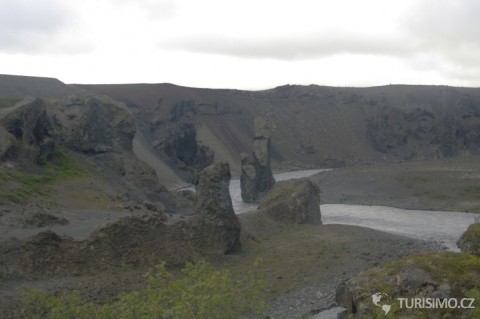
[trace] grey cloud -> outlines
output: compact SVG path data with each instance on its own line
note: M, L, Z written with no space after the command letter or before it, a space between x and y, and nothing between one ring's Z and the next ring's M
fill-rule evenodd
M38 0L34 1L18 0L0 0L1 9L0 14L0 51L18 52L33 51L38 51L45 47L60 30L68 25L71 14L68 9L55 0Z
M161 42L159 45L163 48L181 50L202 53L218 54L246 58L265 58L283 60L294 60L311 59L335 55L344 53L359 54L388 55L407 55L415 51L414 45L400 39L376 37L372 36L357 36L349 34L314 35L293 37L282 37L258 39L250 39L230 37L210 36L195 36L180 38L168 41Z
M476 0L461 0L457 1L439 0L428 0L415 10L404 22L411 33L418 37L427 44L434 46L448 47L452 47L475 43L476 45L480 45L480 20L477 15L480 11L480 3Z
M454 76L458 79L464 79L467 81L480 74L477 67L480 63L480 22L478 15L480 11L480 2L476 0L463 0L459 1L437 0L427 0L403 21L403 27L418 44L418 52L435 55L441 58L445 62L442 64L437 64L435 69L449 76Z

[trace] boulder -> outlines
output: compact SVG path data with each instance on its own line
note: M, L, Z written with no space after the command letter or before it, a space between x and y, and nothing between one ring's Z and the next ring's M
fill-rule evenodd
M476 223L471 225L470 225L460 238L457 243L462 252L470 253L475 255L480 256L480 223Z
M257 210L263 214L267 214L274 220L287 223L300 224L321 224L320 199L320 190L316 184L306 178L295 179L276 183L260 204Z
M241 187L241 195L244 202L257 202L264 197L267 192L271 189L275 182L270 165L270 142L271 134L265 121L263 118L255 118L255 136L253 144L253 155L241 154L241 166L242 166L240 179Z

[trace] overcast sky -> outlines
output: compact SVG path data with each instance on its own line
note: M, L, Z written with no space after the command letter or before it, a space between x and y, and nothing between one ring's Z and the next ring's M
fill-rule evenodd
M0 73L55 77L67 83L157 83L168 82L186 86L220 88L263 89L286 84L314 84L336 86L370 86L390 84L426 84L480 87L480 1L474 0L186 0L0 0Z

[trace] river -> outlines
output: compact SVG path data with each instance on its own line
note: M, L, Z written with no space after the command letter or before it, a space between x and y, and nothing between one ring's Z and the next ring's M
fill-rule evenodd
M243 202L241 196L240 179L232 179L230 182L229 189L232 201L232 204L235 212L238 214L249 211L255 210L258 205L256 204ZM309 170L300 170L274 174L275 181L280 181L299 178L311 176L320 172L327 171L331 169L313 169Z
M459 251L456 243L459 238L467 228L471 224L475 222L475 218L480 215L461 212L429 211L421 210L409 210L397 208L381 206L353 205L339 204L325 204L320 206L323 224L341 224L361 226L424 240L435 241L443 245L453 251ZM256 209L257 205L243 202L240 193L240 183L239 179L232 179L230 183L230 192L234 209L237 214ZM276 181L285 180L310 176L326 170L316 169L318 170L303 170L274 174Z

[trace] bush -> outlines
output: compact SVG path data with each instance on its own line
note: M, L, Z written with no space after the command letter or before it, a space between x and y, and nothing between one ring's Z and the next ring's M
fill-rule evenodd
M55 296L36 290L27 290L23 298L23 308L20 315L24 318L35 319L72 319L95 318L103 319L114 318L118 319L189 318L237 318L249 312L259 313L264 306L259 300L261 285L250 271L243 280L237 281L233 280L228 272L224 270L219 271L214 269L206 262L200 262L196 264L187 264L179 278L175 278L172 274L167 271L163 263L147 274L146 288L142 290L123 294L116 301L103 305L86 302L79 297L78 293L61 296Z

